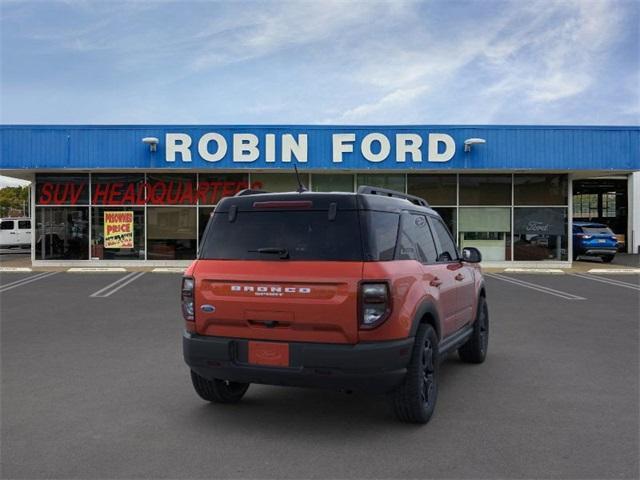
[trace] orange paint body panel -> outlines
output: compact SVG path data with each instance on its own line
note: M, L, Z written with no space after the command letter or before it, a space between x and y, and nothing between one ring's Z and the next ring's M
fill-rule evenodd
M282 367L289 367L289 345L285 343L262 342L254 341L248 341L248 364Z
M207 260L194 262L191 272L195 278L196 332L202 335L266 340L329 343L358 343L358 284L362 277L363 262L265 261L243 261ZM199 307L203 305L213 306L215 310L211 313L203 312Z

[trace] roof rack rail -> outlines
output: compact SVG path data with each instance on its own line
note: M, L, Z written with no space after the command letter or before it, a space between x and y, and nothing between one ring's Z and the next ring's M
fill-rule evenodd
M234 195L235 197L242 196L257 194L271 193L267 191L252 189L248 188L239 191Z
M357 193L360 194L367 194L378 195L396 198L404 199L416 205L425 207L429 207L429 204L423 199L419 197L388 189L369 186L363 185L358 188Z

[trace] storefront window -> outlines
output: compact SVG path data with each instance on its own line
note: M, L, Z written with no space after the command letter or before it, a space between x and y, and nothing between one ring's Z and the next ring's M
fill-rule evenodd
M457 175L423 175L425 174L415 175L411 174L407 176L407 193L420 197L424 199L431 205L457 205Z
M463 175L460 175L460 205L511 205L512 201L511 196L511 175L496 175L492 174L474 175Z
M145 254L144 221L144 208L92 208L92 220L91 259L104 260L144 260Z
M197 236L196 217L196 208L178 207L147 207L147 242L148 250L147 259L152 260L194 259L196 255Z
M286 173L259 173L251 174L251 184L256 188L269 192L294 192L298 189L298 185L295 172L292 168ZM299 173L300 179L305 187L309 188L309 175L305 173Z
M567 208L538 208L530 207L528 208L514 208L514 260L567 260Z
M220 173L214 174L200 174L198 178L197 189L197 199L201 205L216 205L222 198L235 195L239 191L249 188L248 179L248 174Z
M313 183L312 190L318 192L330 192L334 191L339 192L354 192L354 176L346 174L313 174L312 179Z
M149 174L147 177L147 194L148 204L155 205L194 205L197 201L196 174Z
M91 177L92 186L91 191L91 201L92 205L144 205L145 201L145 181L144 174L93 174Z
M61 174L51 175L47 174L43 175L38 174L36 177L36 203L40 205L88 205L89 201L89 174Z
M37 225L36 232L36 259L44 259L85 260L89 258L89 207L47 207L37 209L36 220Z
M484 261L502 261L511 259L511 233L510 222L511 208L460 208L459 215L459 249L466 247L475 247L480 250Z
M357 174L357 183L358 187L365 185L370 186L384 188L394 190L401 192L405 192L405 175L401 174Z
M516 205L566 205L568 200L568 184L567 175L551 174L547 175L514 175L514 199Z

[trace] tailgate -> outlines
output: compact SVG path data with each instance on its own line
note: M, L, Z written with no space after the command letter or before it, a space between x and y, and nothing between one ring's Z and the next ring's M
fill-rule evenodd
M267 261L200 260L194 272L196 281L195 296L195 316L197 334L241 338L284 341L335 343L356 343L358 331L357 312L357 299L358 283L362 276L362 262Z

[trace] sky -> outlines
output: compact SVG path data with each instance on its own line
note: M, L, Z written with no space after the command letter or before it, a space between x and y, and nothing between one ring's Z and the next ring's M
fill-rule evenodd
M1 80L0 124L541 124L640 125L640 0L392 1L178 1L102 1L82 0L50 1L0 0Z

